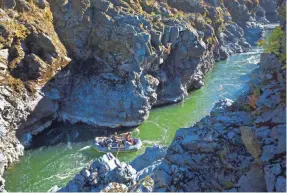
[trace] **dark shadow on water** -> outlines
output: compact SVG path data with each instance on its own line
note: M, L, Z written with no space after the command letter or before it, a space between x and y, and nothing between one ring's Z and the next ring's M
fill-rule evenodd
M120 129L116 128L114 129L102 127L96 127L96 128L83 123L78 123L74 124L58 122L54 122L51 126L44 131L37 135L33 137L33 140L30 148L28 149L36 149L47 146L52 146L57 145L61 143L77 143L82 142L91 141L95 139L95 137L105 136L109 136L117 132L117 134L121 134L130 131L131 131L135 128L122 128Z
M113 129L104 127L95 127L82 123L72 124L60 122L57 120L58 114L61 110L61 103L69 94L72 88L75 79L77 75L80 77L88 77L92 75L88 73L93 72L93 76L96 76L102 72L98 61L94 59L90 59L86 61L76 61L74 60L60 70L46 82L42 83L41 91L44 95L37 103L27 118L20 123L19 128L16 133L16 135L20 141L25 133L32 133L37 131L38 135L34 135L30 149L34 149L42 147L53 146L62 143L73 143L82 142L94 139L97 136L108 136L116 132L121 133L129 131L135 128L117 128ZM42 126L51 122L53 123L48 127L43 130ZM24 76L22 81L28 81ZM21 78L14 75L18 73L11 73L17 78ZM35 96L31 93L31 98ZM80 72L79 69L85 69Z

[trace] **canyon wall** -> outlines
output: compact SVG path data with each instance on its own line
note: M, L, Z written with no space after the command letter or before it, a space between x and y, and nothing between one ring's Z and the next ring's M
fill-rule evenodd
M230 55L234 53L247 51L254 42L260 38L262 30L258 22L268 23L268 18L272 21L277 19L274 1L259 2L254 0L233 2L221 0L191 1L186 0L180 1L169 0L165 1L110 0L0 0L0 151L0 189L4 190L4 180L1 176L8 165L18 160L19 156L23 155L23 145L28 147L32 137L47 128L54 120L67 121L72 123L81 122L94 126L99 126L112 128L136 126L146 120L152 107L181 101L186 97L189 90L198 89L204 85L204 76L214 65L216 60L225 59Z
M216 103L210 114L189 128L182 128L177 131L172 142L168 148L156 146L147 148L144 154L138 157L129 164L120 161L110 153L106 154L85 168L78 174L63 188L53 187L50 192L84 191L89 192L193 192L272 192L286 192L286 43L286 25L284 21L280 27L276 27L270 37L271 42L264 44L265 53L261 54L259 66L251 75L250 89L242 94L236 101L225 99ZM286 21L286 1L279 1L279 13L282 19Z

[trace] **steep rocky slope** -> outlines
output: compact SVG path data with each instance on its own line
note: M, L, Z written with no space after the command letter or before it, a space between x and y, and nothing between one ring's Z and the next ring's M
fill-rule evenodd
M111 154L107 154L84 169L63 188L54 187L50 192L61 191L98 191L133 192L137 191L144 192L164 192L168 191L177 192L219 191L236 192L259 192L272 191L286 192L286 48L285 21L282 26L276 28L270 37L271 44L265 45L265 52L261 56L259 67L251 74L250 89L234 102L227 99L220 101L215 105L210 114L191 127L179 129L168 149L161 147L155 147L147 148L146 152L137 158L129 164L122 163ZM286 1L279 1L279 12L285 19L286 9Z
M286 83L285 70L281 70L282 65L274 55L264 54L261 59L260 68L254 72L253 78L250 83L254 89L245 94L249 97L243 97L237 101L232 106L232 101L223 101L215 106L210 115L199 122L192 127L178 130L173 141L168 150L163 162L155 171L155 184L154 189L162 191L221 191L227 189L231 191L285 191L286 171L286 102L285 104ZM250 105L254 109L246 111L249 107L244 104ZM174 175L178 176L176 179Z
M92 1L68 1L49 1L53 14L56 31L74 60L69 67L71 73L70 88L66 93L66 97L62 100L58 118L72 123L81 121L92 125L112 127L131 126L137 125L146 120L152 106L177 102L183 100L187 95L188 90L199 88L203 85L203 77L214 64L214 53L218 59L226 59L231 53L247 51L250 47L244 38L244 30L233 22L224 1L217 1L217 5L207 2L190 1L188 6L182 6L182 3L174 3L174 1ZM253 19L253 11L257 5L254 1L252 10L242 11L237 14L244 14ZM259 39L261 30L258 34L254 34L248 39ZM258 26L248 28L258 33ZM240 6L246 7L246 2L242 1ZM247 21L240 24L244 26Z
M225 59L231 54L248 50L250 45L245 38L251 43L260 38L261 28L254 21L268 22L265 17L266 7L274 1L267 1L262 5L255 1L236 1L235 5L227 1L189 1L115 0L108 1L99 0L0 0L0 150L0 177L8 165L16 161L23 153L23 145L28 146L32 137L45 129L55 120L68 121L72 123L81 122L96 126L112 127L133 126L140 124L147 119L150 110L153 106L173 103L183 100L187 95L188 90L200 88L204 83L204 76L213 66L215 60ZM276 11L274 5L271 11L268 7L268 17L273 18L272 14ZM0 179L1 191L4 186L4 180ZM23 139L21 145L16 136L16 131L19 138ZM233 10L238 11L233 16ZM244 19L237 18L244 15Z
M58 38L53 26L51 13L48 7L38 8L36 6L24 1L20 1L16 3L12 1L0 1L0 6L6 10L0 9L0 115L0 177L3 173L5 168L10 164L18 160L18 156L23 155L24 148L16 137L16 131L26 128L33 134L40 132L44 127L48 126L55 117L58 109L58 104L54 101L52 97L47 97L43 90L44 86L46 90L61 87L59 82L49 80L56 77L54 75L70 62L65 48ZM3 180L0 183L0 190L3 190Z
M247 191L252 192L271 192L275 191L286 192L286 70L282 70L282 64L274 54L263 54L259 66L254 72L250 81L251 89L235 102L226 99L217 103L209 115L191 127L178 130L171 145L167 149L163 147L155 147L147 148L145 153L134 160L130 164L122 163L111 154L107 154L84 169L63 188L53 187L50 192L61 191L97 191L108 191L125 192L129 191L158 192L164 192L169 191L178 192L214 191L243 192Z
M235 102L227 99L218 102L209 115L191 127L179 129L168 149L164 147L156 147L147 148L145 153L137 158L129 164L121 162L111 154L107 154L82 170L63 188L54 187L49 191L53 192L58 191L62 192L73 191L97 192L101 191L130 192L138 191L143 192L196 192L201 191L254 192L286 192L286 186L286 69L282 70L282 63L272 54L263 54L259 66L254 72L250 81L251 89Z

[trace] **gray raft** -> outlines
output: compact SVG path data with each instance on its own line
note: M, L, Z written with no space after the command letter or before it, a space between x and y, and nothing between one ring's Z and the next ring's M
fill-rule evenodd
M142 141L140 139L134 138L133 139L135 143L135 145L124 145L119 147L118 144L114 143L114 145L109 147L105 146L102 146L101 143L107 138L103 137L96 137L93 146L98 152L104 152L102 153L113 152L129 152L138 151L142 146Z

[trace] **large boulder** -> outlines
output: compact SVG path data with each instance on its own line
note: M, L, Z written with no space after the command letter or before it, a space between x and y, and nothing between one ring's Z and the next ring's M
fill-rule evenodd
M245 32L245 36L248 43L254 46L262 36L263 30L263 26L254 22L247 22L244 28Z
M133 9L127 10L130 4L116 1L109 1L67 1L62 4L50 0L51 9L55 18L55 26L60 37L70 52L77 61L71 64L71 88L67 93L67 97L63 100L59 118L72 123L81 122L93 125L110 127L135 126L146 120L152 106L178 102L184 99L187 95L187 90L196 89L204 85L203 80L204 76L214 65L212 51L213 47L202 37L206 34L199 33L186 21L177 19L159 20L160 26L155 26L150 18L136 13ZM210 26L208 37L215 33ZM159 7L167 6L163 3L158 3ZM75 13L70 18L70 13Z
M255 129L250 127L240 127L241 135L242 140L249 153L256 159L259 159L262 153L260 144L257 139L255 135Z
M244 192L248 191L253 192L264 192L266 191L266 187L264 177L264 170L259 166L255 166L243 176L240 178L237 187L238 185L238 191L240 192Z
M275 0L262 0L260 1L259 2L260 6L265 10L265 14L267 19L268 20L272 23L277 22L279 18L278 18L279 16L277 10L277 1Z
M131 166L125 163L120 162L119 160L110 153L104 155L96 160L89 166L85 168L79 173L64 187L60 189L54 187L49 191L57 191L64 192L75 191L79 192L84 191L84 192L97 191L95 192L104 191L116 191L122 190L119 192L125 192L136 183L136 170Z

